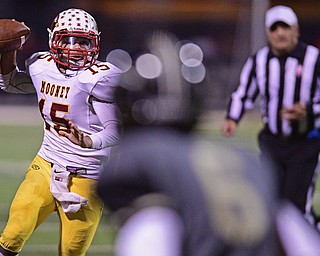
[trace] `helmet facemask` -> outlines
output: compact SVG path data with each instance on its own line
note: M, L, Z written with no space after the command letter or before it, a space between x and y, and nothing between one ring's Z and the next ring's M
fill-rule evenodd
M58 64L65 67L72 69L78 69L87 68L93 65L98 57L99 51L99 46L98 44L99 40L97 35L87 34L74 32L64 31L59 31L53 34L51 46L51 53Z
M87 68L93 65L98 57L100 44L100 38L96 23L93 17L86 12L80 9L68 9L68 10L61 12L55 19L50 29L48 29L49 35L49 40L50 52L53 58L60 67L74 70Z

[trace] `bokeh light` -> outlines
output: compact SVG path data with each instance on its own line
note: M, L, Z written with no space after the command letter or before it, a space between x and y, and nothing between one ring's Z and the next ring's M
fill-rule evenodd
M129 54L129 53L124 50L120 49L114 49L116 50L112 50L108 55L107 54L106 61L118 67L121 71L125 72L129 70L131 68L132 64L132 60L130 55Z
M202 82L204 79L206 74L206 70L203 64L201 62L198 66L190 67L191 66L182 65L182 74L185 80L189 82L189 83L193 83L193 84Z
M147 53L148 54L144 54L138 57L136 61L136 66L135 64L138 73L143 77L149 79L153 79L159 77L162 71L162 64L159 58L153 54Z
M193 43L187 43L183 45L182 45L179 51L179 56L182 62L185 66L191 67L195 67L201 64L203 59L203 52L199 46Z

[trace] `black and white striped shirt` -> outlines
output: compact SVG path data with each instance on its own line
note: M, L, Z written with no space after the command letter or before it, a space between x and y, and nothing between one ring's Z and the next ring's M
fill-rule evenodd
M319 51L316 47L299 42L292 53L286 56L278 57L273 54L268 46L261 49L254 55L248 58L241 72L239 85L232 95L227 111L227 117L239 122L246 109L251 109L256 98L260 95L261 99L261 109L264 126L273 134L284 136L303 134L307 133L315 128L320 128L320 88L320 62ZM283 107L291 107L295 103L306 103L308 113L306 118L298 122L292 122L285 120L281 120L280 112Z

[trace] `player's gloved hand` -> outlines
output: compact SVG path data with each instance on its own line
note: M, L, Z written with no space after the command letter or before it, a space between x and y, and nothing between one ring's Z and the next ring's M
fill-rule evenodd
M92 146L92 142L91 138L83 133L83 131L79 130L77 126L71 121L69 119L68 123L70 132L68 132L60 130L59 133L60 135L65 137L69 139L71 142L84 148L91 148Z

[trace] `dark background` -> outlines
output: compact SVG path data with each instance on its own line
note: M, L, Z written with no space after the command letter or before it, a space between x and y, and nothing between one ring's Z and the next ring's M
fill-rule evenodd
M264 15L256 15L253 21L253 5L259 3L262 7L256 11L263 14L267 7L279 4L291 6L298 15L301 31L301 40L320 47L320 1L292 1L230 0L219 1L209 0L148 0L77 0L62 1L36 0L1 0L0 7L0 18L13 18L19 21L23 21L30 27L32 34L18 55L18 66L24 70L24 60L36 51L48 50L48 34L47 29L56 15L63 10L73 7L82 8L94 16L101 32L101 48L100 59L104 60L111 50L119 48L126 50L134 58L145 50L145 39L156 29L166 29L173 33L181 40L189 40L199 45L204 53L204 63L206 67L206 82L209 86L207 97L204 101L207 108L224 108L228 97L237 84L239 72L247 56L265 44ZM10 95L0 91L0 104L36 104L35 96L24 96ZM258 23L258 30L253 31L253 23ZM254 46L252 39L257 40Z

